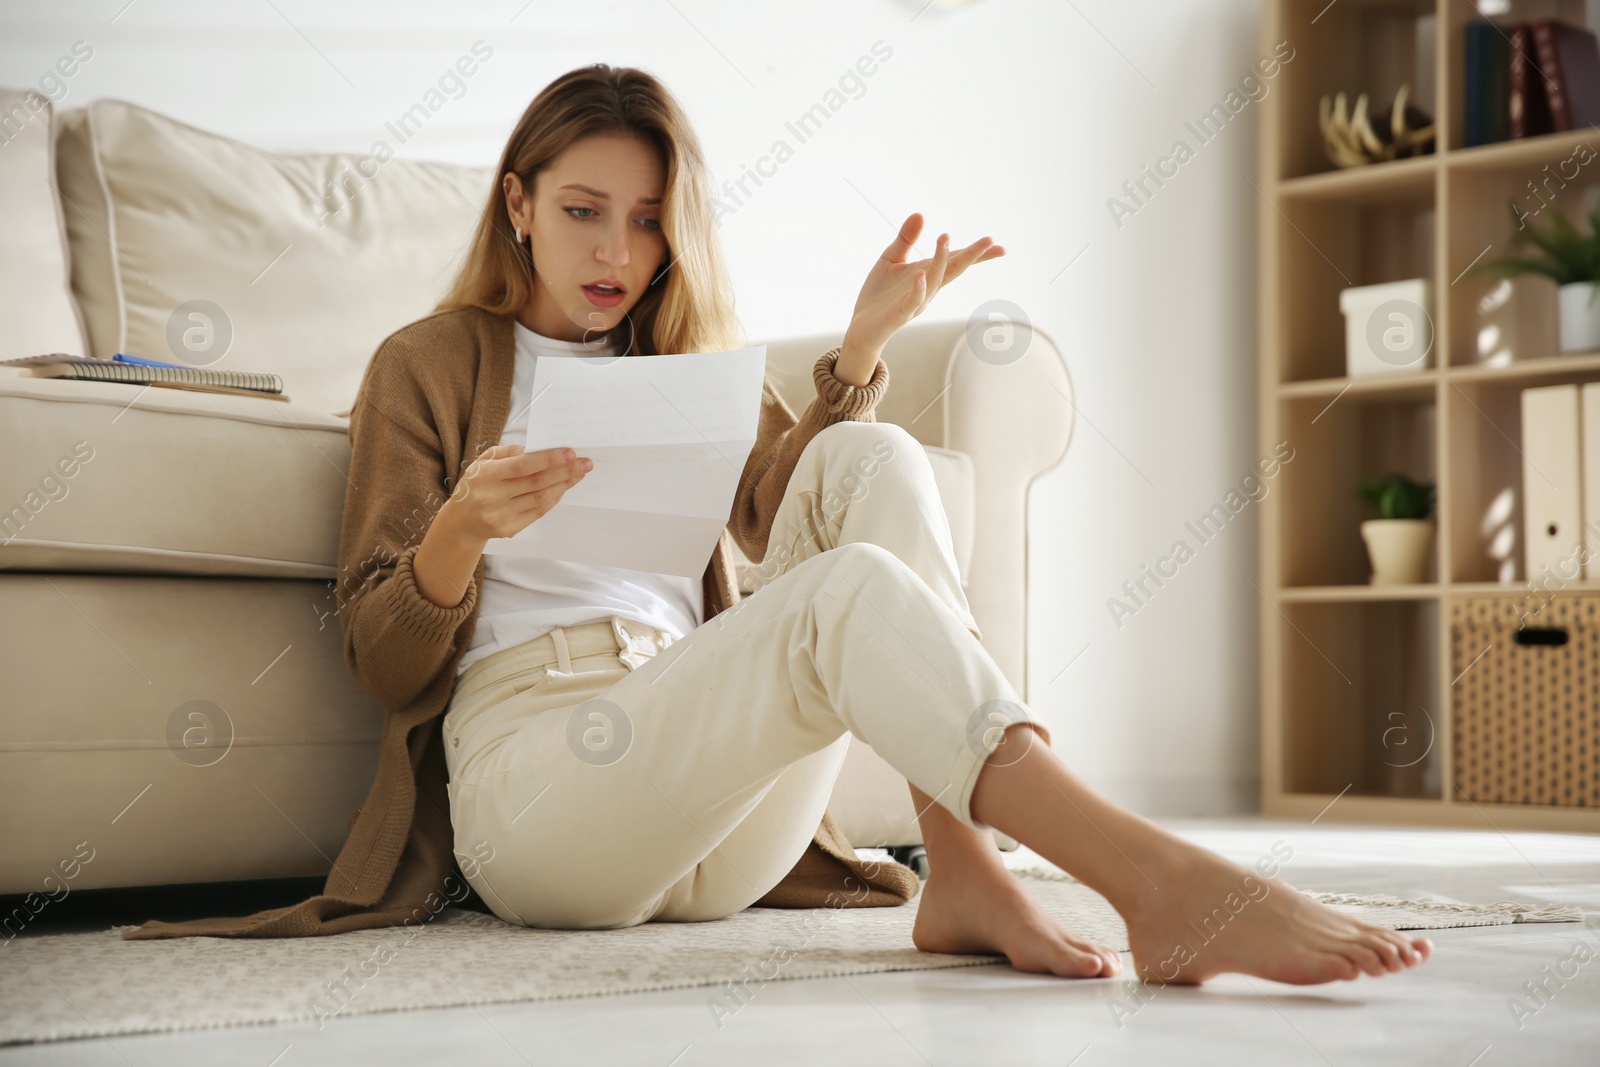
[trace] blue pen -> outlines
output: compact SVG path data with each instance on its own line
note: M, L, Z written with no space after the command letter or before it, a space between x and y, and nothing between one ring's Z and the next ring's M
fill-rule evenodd
M113 355L112 361L128 364L144 366L161 367L176 369L193 369L188 366L157 361L121 354Z

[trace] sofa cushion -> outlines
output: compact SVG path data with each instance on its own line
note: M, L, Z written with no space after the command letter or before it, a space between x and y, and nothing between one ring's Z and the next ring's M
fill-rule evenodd
M163 388L142 389L119 383L38 378L0 367L0 570L10 569L334 579L349 457L346 419L269 399Z
M32 377L15 368L0 368L0 540L0 569L335 579L350 450L346 418L279 401L226 394ZM963 585L970 568L975 490L971 457L948 449L925 446L950 524Z
M81 325L71 292L65 227L53 185L55 170L52 104L37 92L0 88L0 202L5 212L4 225L0 225L0 323L0 360L56 352L87 355Z
M368 154L279 154L204 131L122 100L102 99L58 116L57 167L72 255L72 284L86 319L91 354L105 359L121 353L173 362L276 373L284 379L284 391L300 406L333 413L349 412L365 366L383 337L428 312L447 289L481 215L493 169L393 159L387 129Z

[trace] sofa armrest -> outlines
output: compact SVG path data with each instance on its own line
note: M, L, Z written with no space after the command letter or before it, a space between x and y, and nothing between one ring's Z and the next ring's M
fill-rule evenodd
M1004 359L980 358L970 346L967 322L915 322L898 332L882 354L890 372L890 383L876 411L877 420L898 423L925 445L965 454L973 464L974 491L971 560L965 588L970 606L984 636L983 643L1020 694L1026 695L1028 496L1033 482L1062 462L1075 422L1073 391L1064 360L1052 338L1036 328L1012 324L1016 344ZM808 371L817 354L839 343L839 334L817 334L768 341L768 373L784 400L799 411L814 390ZM987 328L1003 327L1004 323L989 322Z

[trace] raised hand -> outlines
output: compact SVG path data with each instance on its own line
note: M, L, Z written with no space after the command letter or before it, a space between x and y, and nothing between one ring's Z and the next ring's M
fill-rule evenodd
M939 236L934 257L908 262L906 258L923 229L924 219L920 212L909 215L896 237L870 269L855 306L835 375L844 380L858 379L864 384L889 338L912 319L921 313L943 286L961 275L970 265L1005 255L1005 250L986 236L952 254L947 232Z

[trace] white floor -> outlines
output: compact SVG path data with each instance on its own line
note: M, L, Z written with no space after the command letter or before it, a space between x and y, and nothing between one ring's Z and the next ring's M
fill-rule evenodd
M1470 901L1571 902L1585 908L1588 924L1530 925L1434 931L1435 958L1411 973L1303 989L1229 975L1195 989L1155 988L1141 1008L1122 980L1070 980L1023 975L1004 965L769 983L719 1029L707 1005L711 988L546 1002L347 1017L326 1025L255 1027L78 1041L0 1050L1 1065L255 1065L474 1064L620 1064L679 1067L709 1064L824 1063L828 1065L1033 1064L1073 1067L1131 1063L1316 1065L1435 1064L1463 1067L1600 1063L1600 836L1404 830L1243 820L1166 823L1177 831L1246 865L1282 841L1294 850L1283 876L1307 890L1386 893ZM1528 980L1545 982L1542 1005L1522 988Z

